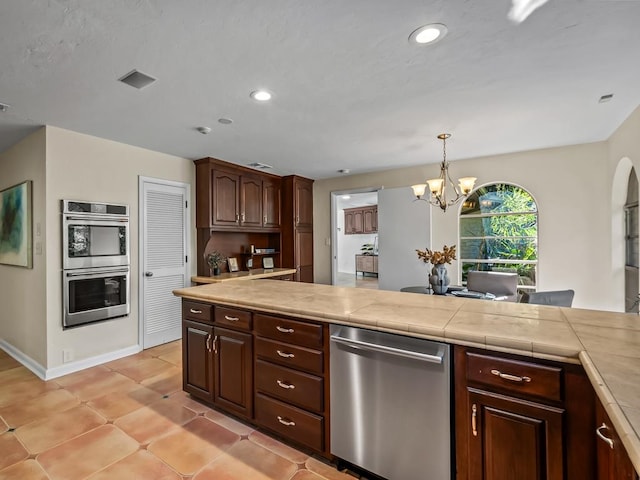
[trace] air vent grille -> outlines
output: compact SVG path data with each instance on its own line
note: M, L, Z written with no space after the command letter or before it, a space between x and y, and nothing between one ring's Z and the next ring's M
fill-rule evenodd
M270 169L274 168L270 165L258 162L254 162L247 165L250 167L262 170Z
M122 77L118 79L120 81L135 88L140 89L144 88L148 86L156 81L156 79L150 76L139 71L134 69L134 70L128 73Z

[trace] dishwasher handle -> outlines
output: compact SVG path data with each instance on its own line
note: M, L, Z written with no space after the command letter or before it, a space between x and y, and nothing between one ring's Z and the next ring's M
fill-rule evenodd
M392 355L404 357L431 363L442 364L444 359L445 350L442 346L439 350L438 354L434 355L418 352L403 349L352 339L342 337L337 334L331 336L331 341L345 345L353 348L378 352L385 353Z

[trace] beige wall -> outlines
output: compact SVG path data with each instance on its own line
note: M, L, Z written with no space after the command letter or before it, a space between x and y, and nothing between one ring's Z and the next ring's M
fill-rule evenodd
M75 361L138 345L138 184L138 176L145 176L191 184L192 207L194 191L195 170L192 161L185 159L53 127L46 127L47 159L46 219L48 236L47 249L47 330L48 344L47 367L51 369L62 364L62 349L73 350ZM67 330L62 329L61 229L60 218L60 199L70 199L125 203L130 206L131 256L131 312L130 316ZM191 250L195 253L195 237L191 231ZM194 225L194 208L190 224Z
M46 253L43 248L42 254L36 254L34 247L33 264L32 269L4 265L0 265L0 341L6 342L41 366L46 364L47 347L46 324ZM45 139L45 129L43 128L24 139L0 155L0 190L28 180L33 181L32 200L33 240L34 244L46 245L47 235L45 227L46 216L45 199L46 194L45 171L46 146ZM39 225L40 236L36 236Z
M611 293L613 289L609 282L598 280L599 266L609 267L609 221L610 211L608 189L602 180L607 177L607 143L596 143L456 161L451 163L450 170L452 177L465 176L477 176L477 185L498 182L508 182L522 186L535 197L539 210L539 268L538 285L540 290L573 288L576 292L574 305L579 307L609 310L619 309L616 299ZM326 241L330 236L330 192L376 186L393 187L408 186L422 179L437 177L439 168L436 163L419 167L397 169L370 174L358 175L316 181L314 185L314 203L315 281L321 283L331 283L331 248ZM458 216L460 204L443 213L435 207L432 211L432 244L434 248L458 243ZM460 278L458 264L452 264L449 275L454 279Z

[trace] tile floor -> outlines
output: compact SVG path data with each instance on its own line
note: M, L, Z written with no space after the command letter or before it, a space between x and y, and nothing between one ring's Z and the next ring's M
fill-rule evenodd
M0 349L0 479L100 480L113 479L160 480L188 479L199 480L354 480L353 476L342 473L314 457L285 445L245 424L228 417L193 400L182 391L181 368L181 343L177 341L99 366L44 382Z
M338 272L334 284L338 286L372 289L378 289L378 276L370 274L364 275L360 273L356 275L352 273Z

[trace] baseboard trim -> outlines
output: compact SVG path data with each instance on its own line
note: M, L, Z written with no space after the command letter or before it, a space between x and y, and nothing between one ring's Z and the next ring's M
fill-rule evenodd
M0 338L0 348L13 358L19 362L42 380L46 380L46 371L45 367L15 347L4 340Z
M118 350L61 365L50 369L47 369L15 347L7 342L0 339L0 348L19 362L43 380L49 380L105 363L138 353L143 350L141 345L134 345Z

